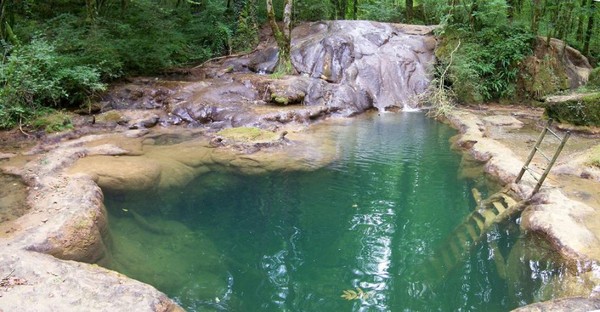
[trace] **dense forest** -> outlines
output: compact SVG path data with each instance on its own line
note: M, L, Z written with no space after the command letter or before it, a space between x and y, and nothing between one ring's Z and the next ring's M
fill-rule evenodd
M438 34L441 38L439 67L447 74L445 82L462 102L480 102L505 99L513 100L518 97L516 83L523 60L532 53L536 37L561 39L587 56L594 66L600 59L600 2L593 0L473 0L298 0L292 5L292 0L100 0L46 0L2 0L0 10L0 49L3 55L0 65L0 129L28 123L38 115L59 108L83 107L107 88L108 83L133 75L156 75L177 67L197 64L213 57L252 50L259 41L259 28L268 21L267 3L271 3L278 19L282 18L284 4L291 8L292 24L308 21L331 19L358 19L390 22L439 25Z

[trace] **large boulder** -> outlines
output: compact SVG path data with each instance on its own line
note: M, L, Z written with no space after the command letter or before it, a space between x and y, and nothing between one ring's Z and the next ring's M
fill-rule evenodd
M432 34L433 27L426 26L409 28L403 25L379 23L366 21L327 21L301 25L292 32L292 61L297 71L301 74L328 82L329 98L307 104L322 105L324 101L327 105L337 106L348 113L364 111L372 106L381 110L414 106L414 97L426 90L431 77L431 67L435 60L433 52L436 42Z
M563 41L553 38L548 43L547 38L537 37L535 44L534 54L526 58L522 63L518 84L518 91L522 96L531 98L540 99L547 95L556 93L563 90L570 90L576 89L584 85L587 81L592 68L585 56L575 49L567 45Z

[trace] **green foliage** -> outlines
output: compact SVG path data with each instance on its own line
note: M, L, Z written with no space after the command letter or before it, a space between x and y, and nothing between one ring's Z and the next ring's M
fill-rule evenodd
M259 32L256 14L257 7L255 2L256 0L247 1L240 13L238 17L237 29L232 39L232 49L235 51L249 51L259 43Z
M398 7L393 5L391 7L384 5L378 1L366 1L364 2L360 2L359 6L358 15L359 19L372 20L383 22L400 22L403 18L402 13Z
M85 4L75 0L63 0L48 2L19 2L10 13L14 20L11 25L17 45L0 47L4 55L0 70L0 127L10 127L20 122L26 122L45 106L62 107L86 104L89 98L106 87L103 83L127 75L145 75L158 74L169 68L202 61L217 55L229 52L232 40L232 28L225 2L217 0L193 1L157 1L149 0L127 1L124 7L121 1L93 1L95 14L91 19Z
M20 122L25 122L37 113L40 107L47 105L56 106L80 105L95 93L105 89L105 85L101 83L99 73L95 68L88 66L72 66L69 61L58 54L53 46L43 39L37 37L28 44L13 48L0 66L0 127L10 127Z
M600 67L598 67L594 69L590 73L587 85L589 88L593 88L600 89Z
M443 66L447 65L450 49L454 47L458 38L462 38L463 44L457 53L455 62L449 68L448 78L460 102L479 102L502 98L511 98L515 93L515 83L518 76L520 64L525 57L531 54L531 43L533 36L522 28L505 25L484 28L476 33L467 32L461 29L447 29L442 46L437 52Z
M33 39L32 34L41 33L54 44L56 51L74 65L93 65L101 74L102 79L106 81L119 78L125 75L148 75L161 73L166 69L187 64L200 62L229 51L231 43L233 18L229 18L225 2L217 0L207 0L197 4L184 1L177 5L176 1L162 2L150 0L128 1L126 7L122 7L119 1L104 1L98 16L90 22L84 5L79 2L65 0L50 6L42 2L33 4L26 10L19 12L21 16L13 28L22 42L28 42Z
M314 21L325 20L330 19L331 16L335 14L335 9L333 3L329 1L311 0L306 0L302 1L296 1L295 6L295 10L297 13L297 19L304 21Z
M595 93L597 94L588 95L564 102L552 103L546 106L545 113L548 117L564 123L569 123L578 126L600 126L600 93Z

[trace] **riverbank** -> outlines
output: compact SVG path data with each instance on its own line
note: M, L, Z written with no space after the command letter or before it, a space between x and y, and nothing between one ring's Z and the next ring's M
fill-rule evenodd
M569 268L561 279L552 282L551 292L553 297L562 299L520 308L519 311L536 311L540 308L555 308L576 305L581 307L598 306L598 295L600 280L596 263L600 260L600 233L597 223L600 210L600 195L598 191L600 183L600 169L590 163L590 154L600 143L600 138L596 135L574 133L540 191L531 197L519 220L522 232L528 235L537 235L547 239ZM457 110L448 115L447 121L461 132L455 143L457 147L465 151L467 155L483 163L485 172L515 192L522 200L526 200L531 196L533 187L537 182L533 176L527 173L518 185L514 182L546 122L542 117L543 110L513 106L485 106ZM560 143L548 136L540 148L550 156ZM541 173L546 165L546 160L537 156L529 167ZM564 136L565 132L553 126L553 130ZM571 301L563 298L576 298Z
M3 171L21 176L27 185L27 200L31 207L25 216L0 224L0 243L3 251L0 261L7 272L2 271L4 293L0 300L0 307L9 310L23 305L33 297L50 306L65 307L80 298L98 298L79 305L94 309L108 305L105 295L121 298L119 306L111 305L114 309L132 308L151 311L175 311L179 307L150 286L130 280L122 275L80 262L99 263L110 260L105 245L109 239L106 226L106 214L99 185L107 189L122 191L156 187L168 188L183 184L214 166L230 165L249 172L287 168L291 170L314 170L319 158L324 166L335 158L334 142L318 140L318 124L311 126L294 125L265 142L241 142L225 137L205 137L201 131L172 131L126 130L118 133L85 135L79 138L55 142L40 142L33 148L20 151L14 150L0 165ZM572 168L573 160L590 146L599 144L600 140L575 134L545 186L523 213L521 224L522 230L540 233L549 239L563 258L576 267L572 276L564 279L556 292L557 297L594 296L598 280L591 264L600 259L599 231L594 221L600 208L598 194L594 191L599 181L589 174L575 174L585 169L580 161L578 168ZM450 115L448 121L461 132L454 145L484 164L484 171L503 184L512 184L539 132L539 126L544 124L539 110L514 107L488 107L484 109L460 109ZM79 286L80 280L92 279L95 285L125 284L129 291L96 295L97 288ZM532 179L526 177L525 182L513 187L526 199L531 189ZM50 275L58 283L65 287L54 287L47 282ZM132 296L142 293L146 299L132 303ZM572 287L585 279L584 287ZM79 289L67 293L63 289Z

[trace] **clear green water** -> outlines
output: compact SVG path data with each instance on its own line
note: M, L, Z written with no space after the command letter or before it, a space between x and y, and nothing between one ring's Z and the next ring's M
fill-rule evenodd
M482 181L471 181L458 178L460 155L450 150L449 139L455 131L418 113L403 113L365 116L333 128L342 157L331 166L312 172L281 172L260 176L233 175L214 172L180 190L173 191L168 200L157 194L107 195L106 202L109 210L114 260L110 267L139 280L150 283L173 298L189 311L505 311L535 300L539 286L547 283L555 272L549 264L510 253L513 246L527 247L505 228L490 233L487 240L473 248L468 257L444 279L436 282L420 280L418 271L427 270L423 263L475 206L471 193L472 186L482 187ZM499 253L508 259L520 259L509 266L509 280L500 279L495 259ZM357 300L341 299L342 291L358 287L369 295ZM490 249L488 242L498 245L498 249Z

